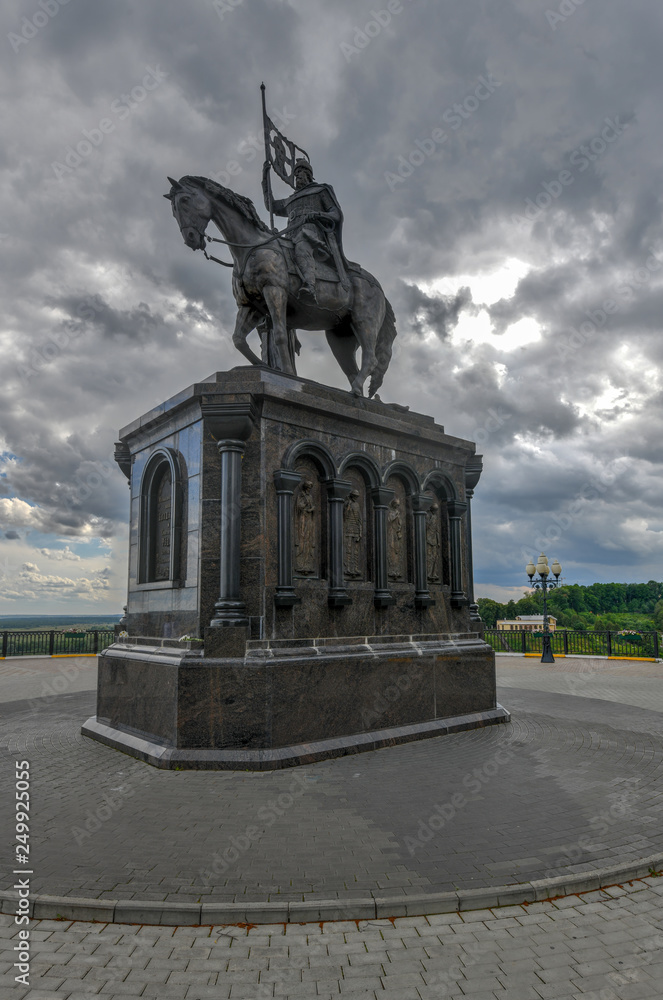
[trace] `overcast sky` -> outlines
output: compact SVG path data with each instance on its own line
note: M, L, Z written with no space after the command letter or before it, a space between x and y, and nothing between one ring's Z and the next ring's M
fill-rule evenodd
M252 198L262 215L259 83L266 80L269 112L310 155L317 179L333 184L345 213L345 250L379 278L395 310L399 334L381 397L433 415L451 434L476 440L486 466L473 503L476 594L504 599L522 594L525 562L542 550L561 561L568 582L663 580L661 325L663 299L661 3L657 0L560 0L405 0L388 4L342 0L67 0L3 0L1 18L3 118L0 248L2 271L0 434L0 613L120 612L126 595L127 486L111 455L121 425L208 373L244 362L229 342L235 314L228 273L185 247L163 195L167 176L208 175ZM305 333L298 374L347 388L322 335Z

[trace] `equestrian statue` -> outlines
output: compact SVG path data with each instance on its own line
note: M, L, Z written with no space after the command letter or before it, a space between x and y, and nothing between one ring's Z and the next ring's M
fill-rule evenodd
M331 350L350 383L352 394L362 396L365 381L370 378L368 396L374 397L389 365L396 331L394 313L376 278L356 263L346 259L342 244L343 214L331 185L316 182L308 155L280 132L265 112L265 89L261 86L266 156L262 181L265 205L269 212L271 227L261 220L251 200L207 178L187 175L178 181L170 178L171 188L167 196L186 245L218 263L232 267L232 289L238 308L232 343L252 364L263 365L296 376L295 359L300 347L295 330L324 330ZM271 170L295 190L288 198L274 200L271 188ZM225 243L232 257L232 265L207 254L206 242ZM248 335L256 328L262 344L260 359L248 345ZM220 229L223 240L205 235L210 220ZM287 218L287 226L279 232L274 227L274 214Z

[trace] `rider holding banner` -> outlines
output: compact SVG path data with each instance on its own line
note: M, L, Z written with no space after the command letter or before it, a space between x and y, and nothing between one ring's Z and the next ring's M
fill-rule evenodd
M318 259L329 259L343 287L348 290L347 263L342 250L342 234L343 214L331 185L315 182L311 165L307 154L284 136L265 113L263 87L263 116L266 158L263 169L262 185L266 208L270 211L270 220L273 227L273 215L282 216L288 219L289 238L293 240L296 263L302 278L301 291L316 301L315 283L316 275L314 251L318 251ZM271 192L270 168L274 169L281 179L296 190L286 199L274 200ZM296 152L304 153L305 157L296 158Z

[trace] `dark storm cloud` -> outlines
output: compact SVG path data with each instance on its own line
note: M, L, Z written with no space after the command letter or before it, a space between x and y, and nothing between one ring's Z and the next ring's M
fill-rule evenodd
M462 310L471 310L472 302L472 295L469 288L463 286L455 296L434 296L428 295L415 285L406 285L401 297L409 306L407 314L403 318L415 333L422 334L432 329L441 340L447 339L448 335L456 326Z
M83 297L67 296L59 300L55 299L51 304L62 309L70 318L64 322L65 329L69 331L74 338L84 333L87 323L96 328L103 337L117 337L153 339L159 329L163 335L164 318L151 312L149 305L140 301L137 306L128 310L113 309L98 293Z
M345 251L377 275L396 311L399 336L382 395L435 415L451 434L472 436L487 458L475 510L477 577L513 581L521 551L565 515L584 483L621 462L619 475L593 501L583 500L556 544L560 559L567 550L590 577L619 572L646 579L661 544L657 518L663 434L661 400L662 210L660 4L647 0L627 8L616 0L584 5L553 27L544 4L405 0L389 21L362 33L380 5L344 0L263 0L90 4L72 0L33 33L22 24L34 7L10 0L1 12L6 50L1 72L7 98L0 230L3 300L3 392L0 398L0 450L16 455L0 464L9 532L34 527L65 535L111 535L126 519L126 483L111 461L117 427L203 375L241 362L229 339L236 313L228 273L185 247L163 195L168 175L210 175L253 199L261 213L259 82L268 83L268 106L289 136L310 151L317 179L332 182L345 212ZM498 272L509 259L524 265L522 280L484 302L469 276ZM343 384L320 339L306 337L299 372ZM534 323L538 334L515 344L513 330ZM425 290L442 278L456 283L443 291ZM467 338L473 322L492 336ZM8 34L32 34L12 47ZM142 87L147 73L159 86Z

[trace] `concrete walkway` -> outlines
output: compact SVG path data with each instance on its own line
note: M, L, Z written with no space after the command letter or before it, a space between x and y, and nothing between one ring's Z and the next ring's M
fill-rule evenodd
M33 957L29 986L14 983L12 966L18 930L8 916L0 916L0 990L11 1000L123 1000L137 996L162 1000L206 1000L211 997L233 1000L266 1000L273 997L295 1000L478 1000L661 1000L663 987L663 877L551 902L458 914L388 920L311 924L265 925L257 927L168 927L40 921L33 923Z
M101 921L33 920L30 984L26 987L13 981L17 928L10 914L0 915L0 992L17 1000L83 1000L138 996L177 1000L360 997L375 1000L547 1000L558 997L591 1000L659 1000L663 995L663 878L655 877L550 901L391 919L274 923L240 927L219 920L212 926L149 926L140 911L149 901L168 920L162 901L182 907L282 901L302 922L326 901L340 909L391 900L394 914L441 890L479 907L501 885L557 874L571 881L607 864L636 866L645 855L663 854L661 771L663 767L663 665L584 660L543 667L534 660L498 658L499 700L514 713L512 724L379 751L278 774L160 772L80 737L80 723L94 710L94 661L6 661L0 664L2 781L13 802L14 759L30 759L33 778L33 892L134 905L126 923ZM2 810L1 872L12 871L10 811Z
M426 898L436 894L435 910L456 908L458 896L486 906L504 897L504 889L559 876L556 892L599 884L575 879L611 868L613 881L625 870L632 878L642 860L663 858L663 666L656 664L562 660L550 668L529 660L498 658L500 698L512 712L512 724L447 736L279 772L162 772L80 736L80 725L94 710L94 673L89 660L6 661L0 668L10 699L4 704L2 781L10 795L15 757L32 763L34 894L101 901L107 907L98 919L155 919L141 903L179 908L179 920L198 923L204 906L209 923L230 919L271 919L260 906L277 907L272 919L318 919L430 913ZM10 862L11 813L1 816L3 862ZM12 875L4 875L0 889L11 890Z

